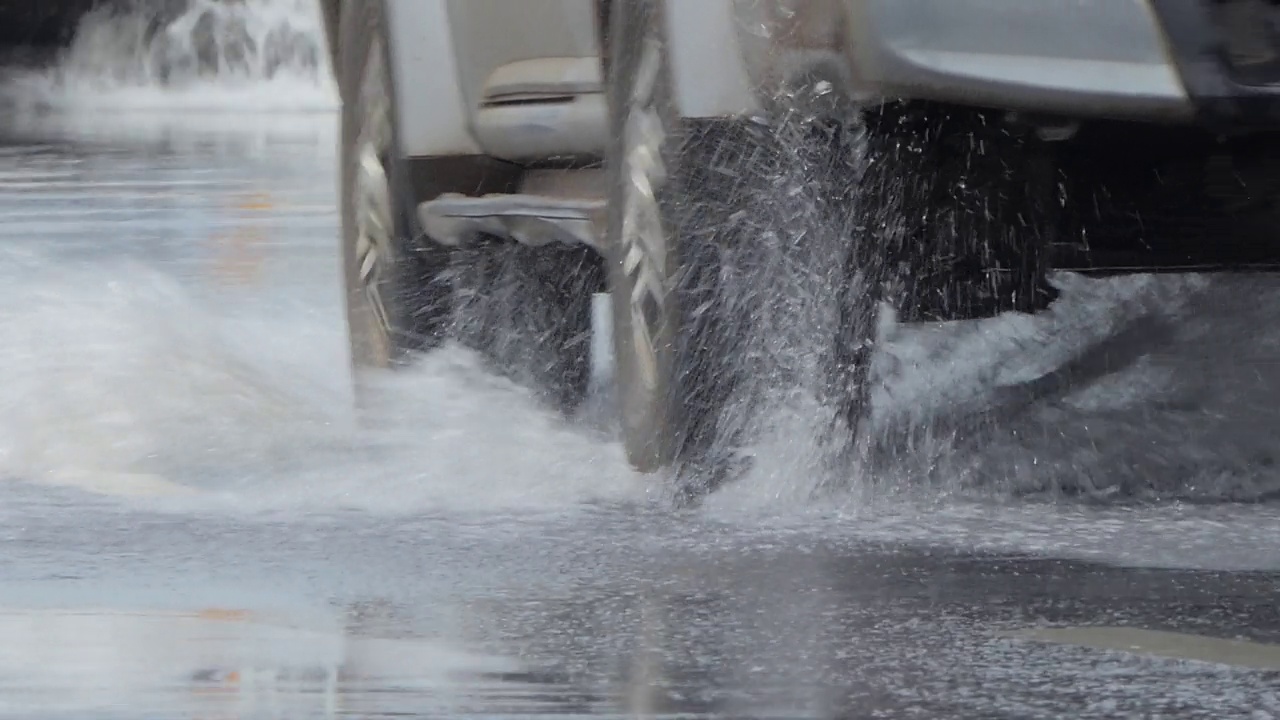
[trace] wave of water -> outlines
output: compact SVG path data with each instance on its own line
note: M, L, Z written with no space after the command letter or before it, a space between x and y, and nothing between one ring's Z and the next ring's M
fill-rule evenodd
M143 1L128 9L105 5L83 17L72 42L49 68L12 74L2 97L20 108L66 111L88 111L107 108L117 111L218 111L222 112L325 111L338 107L319 10L314 0L188 0L183 11L160 14Z
M103 527L132 528L136 509L234 524L250 518L404 524L387 535L419 542L418 519L444 519L449 536L515 537L540 523L569 526L616 544L650 547L661 519L646 511L661 482L629 472L618 443L543 408L527 389L499 378L470 352L452 347L387 380L388 406L363 430L353 422L338 277L332 117L300 117L284 132L170 126L159 145L141 130L114 137L109 126L96 128L89 143L47 126L36 144L0 149L0 377L0 528L36 528L32 547L50 546L96 548ZM875 540L960 543L1004 550L1071 552L1141 563L1274 567L1276 512L1262 507L1236 517L1237 508L1114 508L1106 512L1003 501L1054 487L1193 490L1206 500L1258 497L1280 484L1270 453L1280 386L1271 358L1280 343L1280 284L1271 278L1138 277L1099 280L1065 277L1064 299L1044 316L1005 316L972 324L890 328L875 399L879 416L931 417L952 407L986 410L1010 388L1070 364L1082 348L1101 347L1105 373L1055 396L1032 398L967 437L935 424L877 472L832 478L811 438L821 410L802 397L763 416L754 469L710 497L700 512L716 523L772 533L802 531ZM92 553L69 563L60 551L28 561L27 570L42 576L101 563ZM1139 333L1135 352L1109 340L1143 328L1150 316L1174 325L1174 335ZM786 341L799 344L813 328L796 328ZM706 537L680 535L661 542L705 542Z
M299 197L260 181L241 184L211 162L198 180L194 171L165 172L162 163L126 173L129 157L106 158L101 172L69 158L62 188L57 181L58 167L46 161L24 173L38 185L25 193L42 201L43 211L24 210L20 197L2 204L0 330L9 338L0 357L0 478L178 511L303 514L355 510L389 514L478 511L527 515L598 500L642 499L645 486L626 467L619 448L547 411L529 390L495 376L473 354L460 348L447 349L388 381L395 400L363 424L354 418L333 242L335 213L316 205L311 192ZM7 493L4 510L30 517L31 509ZM237 196L245 196L249 209L226 205ZM167 196L157 189L183 175ZM47 508L43 492L31 501Z

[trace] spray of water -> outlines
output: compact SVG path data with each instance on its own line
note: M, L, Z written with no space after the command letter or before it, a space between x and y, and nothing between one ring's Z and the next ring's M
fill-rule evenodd
M876 501L924 495L993 498L1082 496L1091 499L1254 499L1274 494L1277 481L1268 461L1253 461L1256 433L1226 430L1234 440L1211 447L1177 440L1209 422L1206 408L1220 403L1186 367L1194 358L1152 363L1154 352L1177 357L1215 284L1202 276L1133 276L1094 281L1063 273L1050 279L1062 298L1038 314L1007 313L965 322L898 323L892 308L867 301L875 289L905 278L875 237L911 211L911 198L928 197L933 178L893 162L895 148L874 147L856 119L840 123L844 133L832 133L820 117L805 112L811 98L793 97L781 103L794 111L758 125L743 150L739 136L720 155L748 157L737 193L742 211L734 218L749 241L733 245L721 271L724 321L734 323L733 345L722 349L743 378L718 424L720 453L746 455L750 469L707 501L718 510L778 512L780 505L873 508ZM953 213L949 238L906 238L907 242L954 243L964 252L979 253L1004 240L962 177L948 195L954 206L930 207L930 213ZM842 331L875 344L857 427L846 425L849 396L860 390L841 369L848 356L839 339ZM1121 407L1098 416L1088 407L1108 395ZM972 140L967 164L995 160ZM873 163L887 164L872 183L865 174ZM1251 345L1253 341L1235 338L1229 344Z
M1087 347L1125 334L1155 314L1180 322L1204 283L1136 278L1102 281L1063 278L1065 298L1041 316L1010 315L979 322L908 328L868 312L852 321L880 339L871 368L870 427L899 429L888 462L871 463L841 416L836 333L843 302L886 271L871 265L853 273L843 259L865 235L866 217L852 197L867 163L867 147L855 122L838 138L795 101L796 113L754 126L750 145L728 149L749 159L736 194L744 242L724 266L723 308L739 324L732 353L745 378L719 424L721 454L747 456L749 469L708 500L710 507L779 509L781 503L858 506L903 486L943 485L948 492L978 487L1016 494L1079 487L1102 496L1112 487L1150 487L1149 467L1167 468L1170 488L1188 466L1231 477L1253 495L1265 495L1275 483L1245 472L1260 450L1246 442L1226 469L1188 443L1172 448L1163 432L1183 432L1204 414L1167 414L1150 423L1150 398L1164 398L1189 379L1139 361L1121 380L1080 385L1077 399L1038 404L1041 394L1007 399L1009 387L1050 377ZM445 502L480 475L488 482L483 505L504 492L515 505L539 497L620 497L643 484L626 473L617 446L558 421L517 385L486 380L473 356L456 348L428 359L420 369L396 380L390 393L411 399L390 414L381 435L355 437L324 414L304 409L225 349L225 337L184 336L194 324L179 289L158 300L146 274L131 273L129 286L101 290L113 302L81 299L98 314L72 327L57 311L92 284L48 285L44 315L12 314L3 319L33 358L17 362L9 378L34 374L41 383L13 383L5 396L7 444L0 451L10 473L30 474L85 453L84 466L151 470L174 477L192 473L188 460L200 454L217 470L255 479L286 467L293 481L273 485L279 507L306 498L320 505L350 501L422 508ZM317 9L307 0L191 0L169 14L100 11L89 15L59 64L22 78L12 96L89 123L102 106L144 112L199 109L241 114L254 109L323 110L336 106ZM372 481L418 492L417 502L360 492ZM117 396L141 376L168 383L164 392ZM265 328L255 351L288 343L289 330ZM1101 424L1117 439L1106 453L1088 435ZM1134 447L1152 454L1116 471L1114 460ZM65 367L47 373L34 357L61 356ZM1023 414L1008 423L990 409L1001 402ZM1207 497L1224 484L1196 469ZM190 403L194 397L223 397L228 405L215 408ZM83 357L60 349L97 337ZM1115 400L1102 418L1095 417L1098 393ZM152 314L154 301L179 314ZM87 442L68 441L67 426ZM494 311L507 319L509 299ZM903 191L904 178L882 192ZM321 459L295 462L305 452Z
M337 106L318 7L310 0L186 0L158 3L153 0L136 0L132 3L104 5L84 16L72 41L52 68L14 77L6 94L12 102L31 107L71 111L105 107L129 111L184 110L193 109L221 111L328 110Z
M19 76L4 95L22 107L10 129L43 144L0 153L0 178L16 191L3 209L12 252L2 264L16 297L39 297L38 308L0 313L13 341L0 360L10 380L0 400L0 477L21 478L180 509L293 512L351 507L386 512L412 512L556 508L592 500L642 497L646 485L630 474L617 446L547 410L535 392L489 373L487 363L461 347L446 348L386 382L393 401L365 423L355 424L336 281L334 179L336 117L307 110L334 107L316 5L306 0L193 0L159 16L144 8L90 14L62 58L51 67ZM259 285L289 292L236 298L245 308L228 316L225 297L214 311L183 276L191 257L234 230L222 208L248 189L258 187L269 208L258 213L269 266L281 251L289 271ZM81 212L47 212L73 197ZM508 308L510 293L497 292L492 300ZM323 289L299 299L299 285ZM300 218L286 209L296 203L307 208ZM270 157L268 170L253 165L257 157Z
M843 259L857 235L848 211L849 188L856 184L862 159L858 133L825 127L801 112L756 123L749 133L727 139L740 147L724 150L725 155L746 158L741 186L734 189L743 210L733 216L744 241L727 257L721 270L721 310L735 325L734 346L723 349L741 378L717 425L719 450L713 456L737 456L749 470L728 489L738 493L760 492L770 504L785 499L805 501L827 481L854 438L838 413L841 389L837 389L835 342L841 319L842 284L860 281L848 272ZM856 323L873 322L871 317L861 317Z

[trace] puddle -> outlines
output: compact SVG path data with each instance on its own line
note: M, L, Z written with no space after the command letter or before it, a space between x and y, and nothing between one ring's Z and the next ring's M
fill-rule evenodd
M1125 627L1092 626L1087 627L1039 628L1013 633L1012 637L1051 643L1071 645L1098 650L1225 665L1256 670L1280 670L1280 645L1198 635Z

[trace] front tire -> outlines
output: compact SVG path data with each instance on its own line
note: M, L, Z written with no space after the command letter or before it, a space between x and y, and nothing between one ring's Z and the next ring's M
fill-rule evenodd
M788 356L815 353L824 369L818 390L837 421L833 432L858 435L869 412L870 371L881 303L889 303L905 321L956 320L1044 308L1057 296L1047 281L1045 257L1052 221L1053 165L1044 143L986 113L911 105L890 105L865 112L859 161L856 117L844 102L794 106L767 123L745 118L694 120L680 118L673 103L662 0L639 0L615 5L609 36L611 133L608 243L618 385L624 442L629 460L641 472L693 463L703 484L678 489L704 492L723 479L726 456L758 423L743 419L766 405L728 406L731 399L771 401L743 382L764 370L760 381L804 382L805 364ZM798 318L781 317L807 301L765 296L772 291L802 295L829 293L836 310L828 321L821 297ZM764 262L801 262L800 281L775 287ZM793 332L795 323L814 323L815 332ZM788 238L783 248L769 251L762 244ZM825 348L778 346L790 342L824 344ZM763 197L749 192L764 182Z
M725 235L733 209L732 190L715 168L735 163L732 125L679 119L673 103L661 0L639 0L612 4L609 82L612 144L609 151L608 282L613 301L616 377L622 434L628 460L638 471L649 472L704 458L716 439L718 417L736 377L726 355L731 351L729 320L721 314L719 266L726 247Z
M806 382L802 359L797 366L789 356L816 353L824 367L818 390L838 421L833 433L859 434L869 410L870 369L882 301L910 321L952 320L1043 308L1055 297L1044 272L1044 188L1052 185L1051 168L1040 161L1039 146L979 113L940 114L930 107L892 106L866 112L859 159L855 110L841 102L809 106L801 92L768 123L749 118L694 120L680 118L672 102L662 0L621 3L614 10L610 36L612 133L609 240L618 382L624 440L629 460L643 472L691 462L703 465L702 479L720 480L725 458L757 423L748 418L770 402L751 382ZM826 319L823 300L767 297L767 293L830 294L835 317ZM797 278L773 278L778 263L804 265ZM788 342L827 346L782 348ZM786 237L781 250L763 247ZM807 313L806 317L779 317L789 312ZM812 322L814 332L792 326Z

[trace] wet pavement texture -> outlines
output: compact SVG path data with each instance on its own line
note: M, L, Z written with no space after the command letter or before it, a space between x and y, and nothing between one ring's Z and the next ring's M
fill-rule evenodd
M612 717L946 717L950 718L1271 717L1280 711L1280 653L1277 638L1276 574L1140 569L1047 558L996 556L959 550L833 539L829 533L774 533L716 528L652 514L586 513L574 519L464 523L454 519L304 519L274 523L146 516L136 512L79 509L60 522L45 519L6 544L31 577L5 585L10 607L0 612L2 712L11 717L190 717L216 711L224 717ZM1036 630L1083 626L1097 632L1038 637ZM1180 633L1175 637L1122 635L1116 628Z
M337 250L336 117L332 112L26 112L0 116L0 374L0 718L282 717L1227 718L1280 718L1280 512L1266 504L1093 503L1027 498L1002 486L975 496L964 482L905 487L856 480L818 494L800 458L812 450L801 434L780 436L751 475L695 511L671 512L653 480L631 474L610 437L547 412L530 392L497 376L464 349L448 348L390 382L399 403L371 427L356 423L350 405ZM1148 456L1176 457L1155 470L1234 486L1275 476L1243 473L1272 442L1268 334L1237 308L1228 324L1211 302L1169 309L1183 333L1140 362L1109 370L1070 400L1034 398L1019 432L990 435L958 463L970 473L1129 474ZM1080 313L1021 336L1017 319L977 346L974 332L900 350L899 361L941 352L1011 353L1038 331L1046 348L1118 333L1167 297L1249 298L1259 314L1280 291L1280 280L1258 277L1217 281L1170 279L1088 286ZM1158 383L1199 373L1209 400L1151 390ZM981 396L943 361L937 382ZM1245 436L1211 422L1239 405ZM1232 354L1249 362L1232 375L1212 358ZM1121 407L1144 392L1164 403Z

